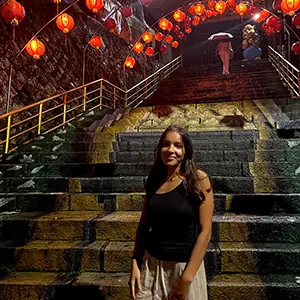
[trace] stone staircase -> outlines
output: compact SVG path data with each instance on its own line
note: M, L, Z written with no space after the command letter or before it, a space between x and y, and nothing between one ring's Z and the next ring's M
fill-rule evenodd
M221 67L221 63L217 64L211 64L203 65L199 64L184 66L184 68L172 75L169 80L162 83L160 89L151 98L146 101L144 105L157 105L198 103L233 101L256 100L289 98L291 97L287 88L283 86L281 79L277 72L267 60L261 60L259 61L247 62L235 61L231 62L230 69L231 74L226 77L222 75Z
M299 165L300 143L294 140L278 139L276 132L268 129L261 114L250 101L247 105L239 103L231 104L205 104L163 109L159 113L152 108L143 107L126 112L112 113L108 121L82 120L78 125L44 137L20 148L18 152L4 157L0 165L1 210L0 219L0 300L51 299L129 299L128 279L136 229L144 199L144 185L153 157L153 151L162 130L171 122L187 126L192 138L199 166L211 176L215 192L215 212L213 222L213 236L205 258L210 300L265 299L300 299L300 285L296 283L296 276L300 276L300 202ZM253 121L240 128L221 126L218 117L211 117L210 108L223 115L234 108L248 120L251 114Z

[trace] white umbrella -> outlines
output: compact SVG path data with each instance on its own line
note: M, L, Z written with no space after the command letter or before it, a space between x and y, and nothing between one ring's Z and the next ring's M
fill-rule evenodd
M216 40L229 39L234 38L232 37L234 36L229 33L224 32L220 32L218 33L213 34L207 39L210 40Z

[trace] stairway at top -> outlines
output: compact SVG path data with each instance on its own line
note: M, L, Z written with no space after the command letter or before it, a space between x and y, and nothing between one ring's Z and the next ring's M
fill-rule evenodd
M95 132L86 132L81 128L72 130L71 138L63 132L38 141L37 149L28 145L12 158L1 163L2 180L1 199L14 198L7 205L7 212L0 214L0 264L2 273L10 271L0 282L0 300L87 299L129 300L128 278L136 228L144 198L144 184L153 156L153 152L161 132L136 132L135 123L151 113L151 109L143 108L131 112L109 126ZM215 191L215 211L213 223L213 238L205 258L208 278L210 300L238 300L293 299L300 299L300 288L295 279L300 268L300 194L299 179L295 174L298 167L299 146L284 139L264 139L254 125L249 130L219 128L212 131L195 131L191 133L199 165L211 175ZM19 162L26 154L27 158L32 154L31 161ZM35 187L23 185L30 180L35 181ZM53 148L63 143L53 154ZM193 110L200 114L192 105ZM110 154L103 160L106 153Z
M146 101L143 105L180 104L208 102L237 101L262 99L290 98L290 94L287 88L283 86L281 79L277 72L267 60L261 60L259 61L246 62L236 61L232 62L230 68L230 75L226 76L222 75L221 64L213 64L200 66L196 65L190 65L176 72L167 80L162 83L159 89L151 98Z

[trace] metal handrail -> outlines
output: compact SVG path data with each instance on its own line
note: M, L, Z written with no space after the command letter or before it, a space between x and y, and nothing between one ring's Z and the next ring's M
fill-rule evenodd
M173 72L182 66L183 63L182 56L179 56L134 86L127 90L122 89L102 78L98 80L85 84L67 91L4 114L0 116L0 145L4 144L4 153L6 154L16 149L19 144L31 141L34 136L50 132L60 127L65 127L66 124L83 115L84 112L89 112L96 109L101 110L104 108L115 109L118 107L136 107L153 94L158 88L161 80L167 77Z
M300 94L300 71L281 55L270 46L268 46L268 56L269 60L271 63L288 86L289 89L294 95L299 96Z

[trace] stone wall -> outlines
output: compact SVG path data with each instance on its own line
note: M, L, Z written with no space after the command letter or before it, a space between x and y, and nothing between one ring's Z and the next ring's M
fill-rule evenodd
M56 27L55 20L37 36L46 45L46 52L37 62L24 51L13 64L13 76L11 94L11 105L10 110L24 106L73 88L82 84L83 49L96 30L102 38L105 45L102 50L98 51L88 46L86 53L86 65L85 82L89 82L103 77L120 87L130 87L142 79L143 61L138 61L134 70L124 72L122 68L123 63L131 48L130 44L105 28L100 21L95 24L92 13L85 9L83 1L80 5L76 5L67 11L74 18L75 27L67 36L67 46L65 42L64 34ZM12 43L12 27L1 19L0 26L1 33L0 42L0 114L4 113L7 94L8 79L10 63L21 49L40 28L56 15L56 5L50 0L37 0L33 1L19 0L26 10L26 17L16 29L16 40ZM68 5L62 2L60 8L66 7Z

